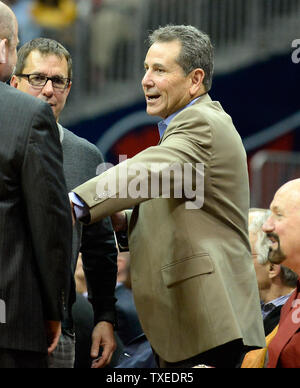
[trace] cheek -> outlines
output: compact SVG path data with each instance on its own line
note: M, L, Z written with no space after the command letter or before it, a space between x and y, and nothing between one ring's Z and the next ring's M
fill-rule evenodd
M58 97L57 98L57 106L61 109L63 108L66 102L66 96L60 96Z
M56 110L57 114L60 114L64 107L66 102L66 96L60 96L58 97L57 98L57 102L55 108L55 112Z
M275 233L279 236L280 248L281 250L285 255L290 253L289 252L292 245L293 246L294 233L294 229L291 229L291 226L287 225L283 223L281 223L277 225L275 229Z
M279 237L280 241L285 238L286 234L285 229L286 231L286 227L284 223L282 222L278 222L274 224L274 233L276 233Z

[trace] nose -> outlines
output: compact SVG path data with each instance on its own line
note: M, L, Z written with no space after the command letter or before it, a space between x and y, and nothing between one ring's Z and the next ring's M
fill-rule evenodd
M145 74L142 80L142 86L145 88L154 86L154 81L152 79L151 74L149 70L148 69L145 73Z
M274 225L272 220L272 216L270 216L265 222L262 227L263 232L266 233L270 233L274 231Z
M42 94L46 96L50 96L53 95L54 92L52 82L51 80L48 80L44 87L43 86Z

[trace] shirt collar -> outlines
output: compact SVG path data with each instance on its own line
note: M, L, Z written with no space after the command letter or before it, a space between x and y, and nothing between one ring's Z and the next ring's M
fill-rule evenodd
M267 311L274 309L274 308L285 304L290 297L294 291L294 290L288 294L277 298L267 303L265 303L261 302L262 308L266 310Z
M165 131L170 123L175 117L178 114L183 110L194 104L201 96L193 100L183 108L174 113L165 119L160 121L158 124L159 134L161 139Z
M276 307L277 307L286 303L286 302L290 297L294 291L294 289L292 292L286 295L280 297L270 302L275 306Z
M63 126L62 128L61 124L57 123L57 125L59 133L60 141L62 144L64 136Z

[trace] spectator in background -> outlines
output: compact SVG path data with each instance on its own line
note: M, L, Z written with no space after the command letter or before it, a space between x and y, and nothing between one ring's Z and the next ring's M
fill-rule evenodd
M47 368L47 351L50 355L57 345L61 330L61 322L66 305L71 257L72 226L66 185L63 173L62 154L56 123L49 105L16 90L5 84L10 77L17 60L18 26L15 15L4 3L0 2L0 160L0 300L2 309L0 319L0 368Z
M282 307L289 298L291 294L297 286L298 275L290 269L279 264L271 263L268 259L270 244L268 239L262 228L270 213L267 209L250 209L249 216L249 236L252 254L257 277L258 284L262 308L262 312L264 321L265 335L268 336L278 324Z
M151 347L146 337L140 324L135 305L131 289L130 272L130 252L119 252L118 257L118 271L116 293L117 301L116 306L118 322L118 327L117 332L119 337L124 345L124 349L116 368L152 368L156 367L156 364Z
M43 27L47 28L51 28L58 29L66 27L74 23L76 19L77 15L77 6L75 0L33 0L32 5L32 15L37 24Z
M101 81L101 77L105 78L107 71L113 71L115 58L121 58L116 56L116 50L121 48L122 45L129 44L134 40L136 30L135 19L136 12L143 3L141 0L102 0L100 5L97 4L92 15L91 24L91 44L90 48L92 69ZM123 58L124 64L127 63Z
M12 9L17 17L19 24L19 41L20 46L33 39L37 37L42 35L42 30L41 26L36 23L33 17L32 12L33 0L15 0L12 5Z
M67 313L63 323L63 330L58 347L49 360L51 367L73 368L75 354L74 331L71 310L75 298L74 273L79 250L82 254L89 291L89 297L94 308L95 322L91 352L93 358L98 358L99 346L103 347L102 357L93 366L102 367L109 364L114 350L116 346L113 333L113 326L115 322L115 302L114 293L116 281L117 265L116 261L117 253L114 236L110 219L106 218L94 225L84 227L78 221L73 228L73 258L70 273L72 281ZM54 40L43 38L39 38L26 43L19 51L16 72L11 81L12 86L26 93L36 97L46 102L51 106L57 122L64 107L72 85L72 60L68 51L60 44ZM59 133L63 152L63 165L68 191L88 178L95 176L97 167L103 163L103 158L98 148L84 139L80 138L58 124Z
M119 252L118 257L118 267L117 284L115 293L117 300L116 305L118 321L118 332L119 336L125 345L126 345L137 337L143 333L137 314L131 290L127 287L129 275L130 260L130 256L129 252Z
M72 196L76 213L83 222L92 223L102 218L133 206L133 211L122 212L118 215L115 230L128 232L131 258L131 277L135 303L143 329L157 356L159 367L189 367L201 364L217 367L239 368L244 352L253 348L265 346L265 342L256 277L250 253L248 233L248 222L249 186L246 154L241 140L229 116L217 101L212 101L208 94L212 84L213 64L213 51L209 36L191 26L166 26L154 31L149 40L150 46L144 62L145 74L142 83L149 115L163 118L159 125L161 139L159 145L150 147L73 190ZM168 191L155 167L160 167L164 172L175 164L181 173L187 166L195 172L189 183L195 190L192 195L188 194L183 180L170 173ZM105 191L107 182L115 183L114 188ZM143 188L143 192L134 189L138 186Z
M130 277L129 273L130 259L128 252L122 252L118 254L118 271L116 293L117 301L116 305L117 315L117 328L116 333L117 349L109 366L119 368L152 368L156 366L151 347L144 334L138 318L130 286ZM90 342L90 335L92 328L92 310L86 300L87 290L84 272L82 266L81 254L78 259L75 275L77 296L76 302L73 306L73 313L75 321L76 339L76 347L75 368L86 368L89 358L87 350Z
M275 264L283 264L300 275L300 241L299 237L300 227L300 179L296 179L285 184L277 191L270 206L271 214L263 227L264 232L266 233L271 242L271 246L269 256L269 260ZM297 287L282 309L280 319L278 332L270 344L268 349L269 357L268 368L300 368L300 284L299 279Z

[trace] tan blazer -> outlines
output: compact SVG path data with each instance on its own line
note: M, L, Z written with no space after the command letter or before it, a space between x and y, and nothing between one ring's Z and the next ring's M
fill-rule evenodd
M158 146L151 147L74 190L90 207L92 222L120 210L134 206L129 225L129 245L131 254L132 284L137 310L145 333L154 349L161 358L169 362L181 361L233 340L242 338L246 346L265 347L265 338L260 308L257 283L249 246L247 226L249 198L247 163L244 147L230 117L223 110L219 102L212 102L207 94L202 97L193 105L183 110L172 120ZM186 198L154 198L150 200L143 198L111 198L124 190L124 181L132 185L136 176L133 172L117 186L115 192L103 193L103 182L124 176L124 167L130 169L138 163L148 165L152 162L185 163L203 163L205 167L204 192L204 206L200 209L186 209Z

